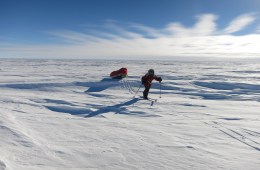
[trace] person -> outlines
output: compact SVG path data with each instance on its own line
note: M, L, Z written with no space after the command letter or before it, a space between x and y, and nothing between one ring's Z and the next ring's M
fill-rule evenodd
M149 69L147 73L142 77L142 84L143 84L145 88L143 92L143 97L144 99L148 99L148 94L151 87L153 79L154 80L159 81L161 84L162 79L161 77L157 77L154 73L154 70L153 69Z

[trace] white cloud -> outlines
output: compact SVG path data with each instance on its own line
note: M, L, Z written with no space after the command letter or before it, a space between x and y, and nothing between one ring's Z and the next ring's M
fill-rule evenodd
M179 23L171 23L160 29L151 28L140 24L132 24L125 27L115 23L116 22L106 24L105 27L108 31L95 30L96 34L92 34L67 30L48 32L48 35L59 40L61 42L67 42L47 45L8 45L0 47L3 57L12 56L16 56L50 58L93 58L97 57L104 58L140 58L156 56L161 57L184 56L213 57L231 57L229 56L244 57L250 56L253 57L260 57L260 50L258 46L260 43L260 34L252 34L240 36L236 36L224 34L217 34L218 31L216 21L218 17L212 14L205 14L196 17L198 22L192 27L188 28ZM250 15L242 15L231 22L228 31L229 33L240 30L255 19ZM236 30L231 27L235 26L241 26Z
M206 36L214 34L216 30L216 25L215 21L217 18L218 17L212 14L203 14L205 15L200 15L196 17L198 20L198 22L191 28L186 28L182 25L179 23L173 23L169 24L165 30L174 36L184 36L182 37L191 36Z
M228 27L224 29L224 33L227 33L228 34L237 32L241 30L253 22L256 18L254 14L246 14L242 15L236 18L230 23Z

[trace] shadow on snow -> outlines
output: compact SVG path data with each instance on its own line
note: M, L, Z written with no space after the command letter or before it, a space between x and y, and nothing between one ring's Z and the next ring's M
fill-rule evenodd
M73 115L82 115L86 118L88 118L98 116L104 114L104 113L113 112L116 114L135 115L137 115L145 117L154 117L157 115L149 115L145 112L141 111L129 111L126 107L134 104L141 99L135 98L125 102L110 106L101 107L97 109L92 107L93 108L73 107L72 105L62 106L44 106L48 109L52 111L63 113L67 113ZM55 103L58 104L60 103Z
M126 107L125 109L125 106L128 106L133 104L137 102L139 99L135 98L132 99L123 103L117 104L116 105L103 107L99 109L96 111L90 112L89 114L85 116L86 118L91 117L92 117L102 114L110 112L115 112L117 114L142 114L145 112L134 112L136 113L128 111Z
M97 82L78 82L75 84L79 86L90 87L84 92L100 92L107 89L111 87L119 86L121 84L117 83L121 80L119 79L103 78L101 81Z

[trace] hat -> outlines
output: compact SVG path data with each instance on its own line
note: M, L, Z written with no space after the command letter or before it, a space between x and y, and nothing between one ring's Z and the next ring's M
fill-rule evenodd
M154 75L154 70L153 69L149 69L148 72L149 75Z

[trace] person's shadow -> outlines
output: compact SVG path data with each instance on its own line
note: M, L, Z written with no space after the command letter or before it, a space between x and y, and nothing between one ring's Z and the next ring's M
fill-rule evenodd
M102 114L109 112L114 112L120 114L141 114L144 112L127 112L127 109L123 107L126 106L128 106L133 104L137 102L140 99L136 98L134 98L130 100L123 103L117 104L116 105L103 107L96 111L92 112L91 112L87 115L84 117L87 118L92 117Z

